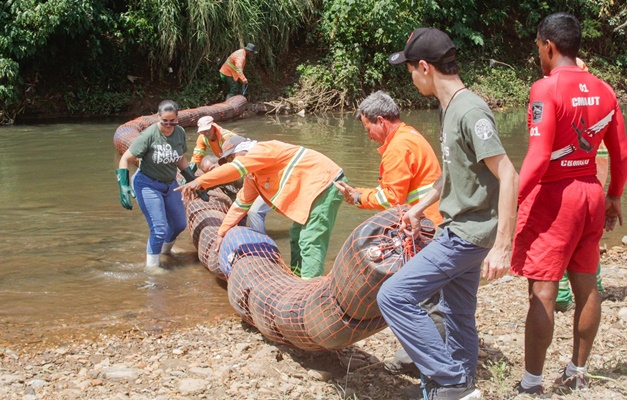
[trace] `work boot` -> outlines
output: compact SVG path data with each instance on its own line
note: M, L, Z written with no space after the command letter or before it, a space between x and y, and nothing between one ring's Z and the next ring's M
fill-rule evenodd
M147 253L146 263L146 267L149 268L158 268L160 265L160 254L151 254Z
M173 242L165 242L162 244L161 253L162 254L168 255L172 253L172 249L175 242L175 240L171 241Z

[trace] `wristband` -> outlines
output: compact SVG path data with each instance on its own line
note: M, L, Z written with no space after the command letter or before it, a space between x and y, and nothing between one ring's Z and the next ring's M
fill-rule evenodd
M353 194L354 205L359 206L361 206L362 205L360 200L361 198L361 192L357 192Z

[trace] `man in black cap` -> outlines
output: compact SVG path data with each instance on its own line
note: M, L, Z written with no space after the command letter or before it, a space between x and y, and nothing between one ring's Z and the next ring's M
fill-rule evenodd
M426 208L440 199L439 209L445 220L439 225L435 240L419 252L405 266L382 285L377 298L382 314L408 354L426 378L421 382L429 400L454 399L480 399L481 395L474 382L478 356L478 337L475 318L478 287L483 263L483 276L489 280L500 278L509 271L518 187L518 176L499 139L493 115L484 101L465 87L458 74L455 45L443 31L431 28L421 28L412 32L403 51L390 55L391 64L406 64L414 85L424 96L436 96L440 103L441 128L440 135L443 164L442 174L429 192L403 216L401 228L411 236L420 231L420 217ZM440 307L445 316L446 340L442 339L434 324L420 304L438 292L441 294Z
M235 95L240 94L245 95L248 85L248 81L244 73L244 69L248 57L251 57L258 52L255 44L249 43L243 48L237 50L230 55L220 69L220 79L227 84L229 91L226 97L227 99ZM240 82L242 87L240 92Z

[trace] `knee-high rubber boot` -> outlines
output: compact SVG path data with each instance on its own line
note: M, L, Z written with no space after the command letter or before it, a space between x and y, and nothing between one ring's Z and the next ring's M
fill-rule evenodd
M175 242L175 240L171 241L173 242L165 242L162 244L161 253L162 254L170 254L172 253L172 249Z
M151 268L156 268L160 266L160 254L151 254L147 253L146 263L146 267Z

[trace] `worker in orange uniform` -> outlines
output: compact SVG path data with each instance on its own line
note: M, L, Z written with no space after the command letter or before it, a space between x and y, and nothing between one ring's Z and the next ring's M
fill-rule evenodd
M190 161L190 165L194 172L199 168L209 146L215 156L219 158L222 153L222 146L225 140L229 137L235 135L234 133L221 127L214 122L214 118L211 116L204 116L198 120L198 136L191 160Z
M382 145L377 149L381 155L379 187L371 189L356 189L343 182L337 182L336 185L343 194L346 202L364 209L384 209L403 204L415 204L428 192L441 174L441 169L435 152L426 139L415 129L400 121L400 108L388 94L382 91L378 91L368 96L358 107L357 116L368 133L368 137ZM416 366L404 349L400 348L395 354L394 359L384 361L384 368L392 374L416 372ZM428 313L443 338L445 337L444 317L439 306L440 296L439 292L421 303L421 307ZM444 220L438 210L439 200L432 205L426 208L424 214L436 227Z
M210 147L214 155L219 159L222 154L222 147L225 140L236 134L217 125L212 116L206 116L198 119L198 131L199 135L190 162L190 166L195 173L199 166L203 173L213 169L213 163L208 161L204 163L205 168L202 168L204 158L207 154L207 148ZM271 209L260 196L254 203L248 214L248 221L250 228L257 231L265 234L265 217ZM220 187L228 194L232 188L224 185ZM241 188L241 182L231 182ZM241 221L244 226L247 221Z
M259 196L280 213L291 219L293 223L290 229L291 263L292 270L304 279L323 275L324 263L332 231L343 196L333 183L339 181L346 182L342 169L330 159L316 151L278 141L259 142L239 136L232 136L224 142L222 156L219 161L220 166L179 188L187 198L192 197L197 189L213 187L244 177L244 184L218 231L218 246L227 231L234 226L244 217L255 200Z
M227 99L233 96L240 94L245 95L248 83L248 81L243 71L248 57L251 57L258 52L254 43L248 43L245 47L234 52L230 55L220 69L220 78L228 87ZM240 89L240 84L242 85L242 89Z
M343 194L346 202L365 209L384 209L403 204L415 204L429 191L442 172L434 151L425 138L415 129L400 121L400 109L391 97L383 91L377 91L366 98L358 107L358 118L364 126L370 139L382 144L378 150L381 155L379 187L371 189L354 188L342 182L335 183ZM438 210L439 201L425 209L425 216L437 226L443 219Z

